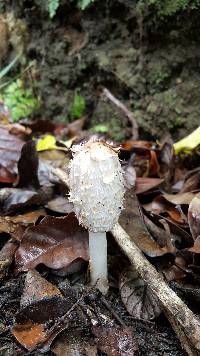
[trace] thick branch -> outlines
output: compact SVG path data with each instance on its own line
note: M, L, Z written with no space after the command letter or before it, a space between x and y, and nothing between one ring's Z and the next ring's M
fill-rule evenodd
M164 309L168 311L174 317L181 327L193 346L200 351L200 321L197 317L186 305L177 295L166 283L161 275L157 271L154 266L152 266L135 244L130 237L119 224L115 224L117 225L111 231L116 241L127 256L132 264L146 284L147 284L155 295L156 295Z

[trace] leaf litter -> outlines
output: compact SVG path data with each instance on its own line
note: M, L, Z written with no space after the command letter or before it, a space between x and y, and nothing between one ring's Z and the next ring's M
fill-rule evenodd
M153 346L152 333L157 340L158 336L156 329L163 310L149 288L130 266L126 258L111 238L109 249L109 267L110 291L106 298L88 285L88 232L80 226L73 212L73 206L67 199L68 187L53 172L52 167L62 169L67 166L72 155L67 147L88 136L88 131L84 133L83 128L86 122L84 118L66 126L62 124L53 124L47 121L27 122L19 127L9 124L0 125L0 144L2 152L0 160L0 178L1 182L0 203L1 214L0 221L0 276L1 304L7 300L8 309L3 311L2 321L6 336L12 344L15 352L26 354L25 348L36 355L40 352L52 352L57 355L71 354L76 352L94 355L99 352L109 355L138 355L138 350L148 352ZM175 164L173 146L168 143L159 144L154 142L130 140L122 144L120 153L125 171L127 183L127 191L120 223L138 247L174 287L183 299L193 300L195 311L199 292L200 246L199 172L196 167L182 168L181 161ZM175 344L174 334L167 327L160 325L160 335L167 333ZM15 343L12 333L19 343ZM41 141L34 140L37 136ZM141 334L142 327L145 331Z

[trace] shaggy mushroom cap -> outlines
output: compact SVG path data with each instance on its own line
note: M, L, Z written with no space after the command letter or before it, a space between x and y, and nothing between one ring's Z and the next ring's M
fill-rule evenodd
M70 163L70 171L69 175L70 193L69 198L72 203L73 201L75 213L79 220L79 222L93 232L105 232L111 230L114 225L118 220L123 204L123 198L125 190L124 183L123 171L120 164L117 151L107 144L100 141L90 142L76 146L73 150L73 159Z

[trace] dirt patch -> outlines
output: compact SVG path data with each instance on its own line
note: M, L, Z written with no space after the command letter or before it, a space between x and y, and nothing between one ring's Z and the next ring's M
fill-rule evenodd
M27 61L36 61L37 75L35 84L37 92L41 97L43 104L40 115L57 120L68 121L71 104L74 91L78 89L86 99L88 115L92 118L88 120L88 127L93 127L97 122L105 123L113 132L112 136L116 139L123 138L129 135L124 128L126 121L116 119L116 115L108 114L107 108L99 103L98 90L99 85L107 86L115 95L131 108L138 121L142 133L149 134L156 137L160 137L163 130L168 130L177 138L197 127L200 113L200 96L198 74L200 50L194 36L191 42L191 35L199 32L199 25L190 24L190 16L186 17L182 23L177 16L177 21L173 18L166 24L153 25L148 17L143 19L142 25L134 4L128 1L124 3L111 1L103 4L98 2L86 11L80 12L70 3L63 1L54 19L50 20L46 7L36 0L32 1L20 2L13 7L7 6L9 11L13 10L16 17L26 20L30 38L27 50ZM182 29L188 29L187 34Z

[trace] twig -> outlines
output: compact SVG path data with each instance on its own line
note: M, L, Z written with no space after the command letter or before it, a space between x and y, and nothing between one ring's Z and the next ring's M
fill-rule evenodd
M197 317L186 305L177 295L166 283L163 278L145 257L129 236L119 224L116 224L112 231L111 231L116 241L128 257L131 263L144 281L150 288L160 301L161 305L167 312L171 314L173 318L178 324L181 328L189 340L193 347L200 350L200 321ZM173 322L171 327L174 327ZM180 337L177 333L177 337L180 338ZM175 332L178 330L174 328ZM187 351L185 347L186 353Z
M138 138L138 125L131 111L122 103L106 88L103 89L103 94L119 109L126 115L131 124L133 129L132 132L132 138L133 140L137 140Z
M120 325L125 327L126 325L125 323L116 312L111 306L102 294L101 299L101 300L104 305L111 313L118 322Z

